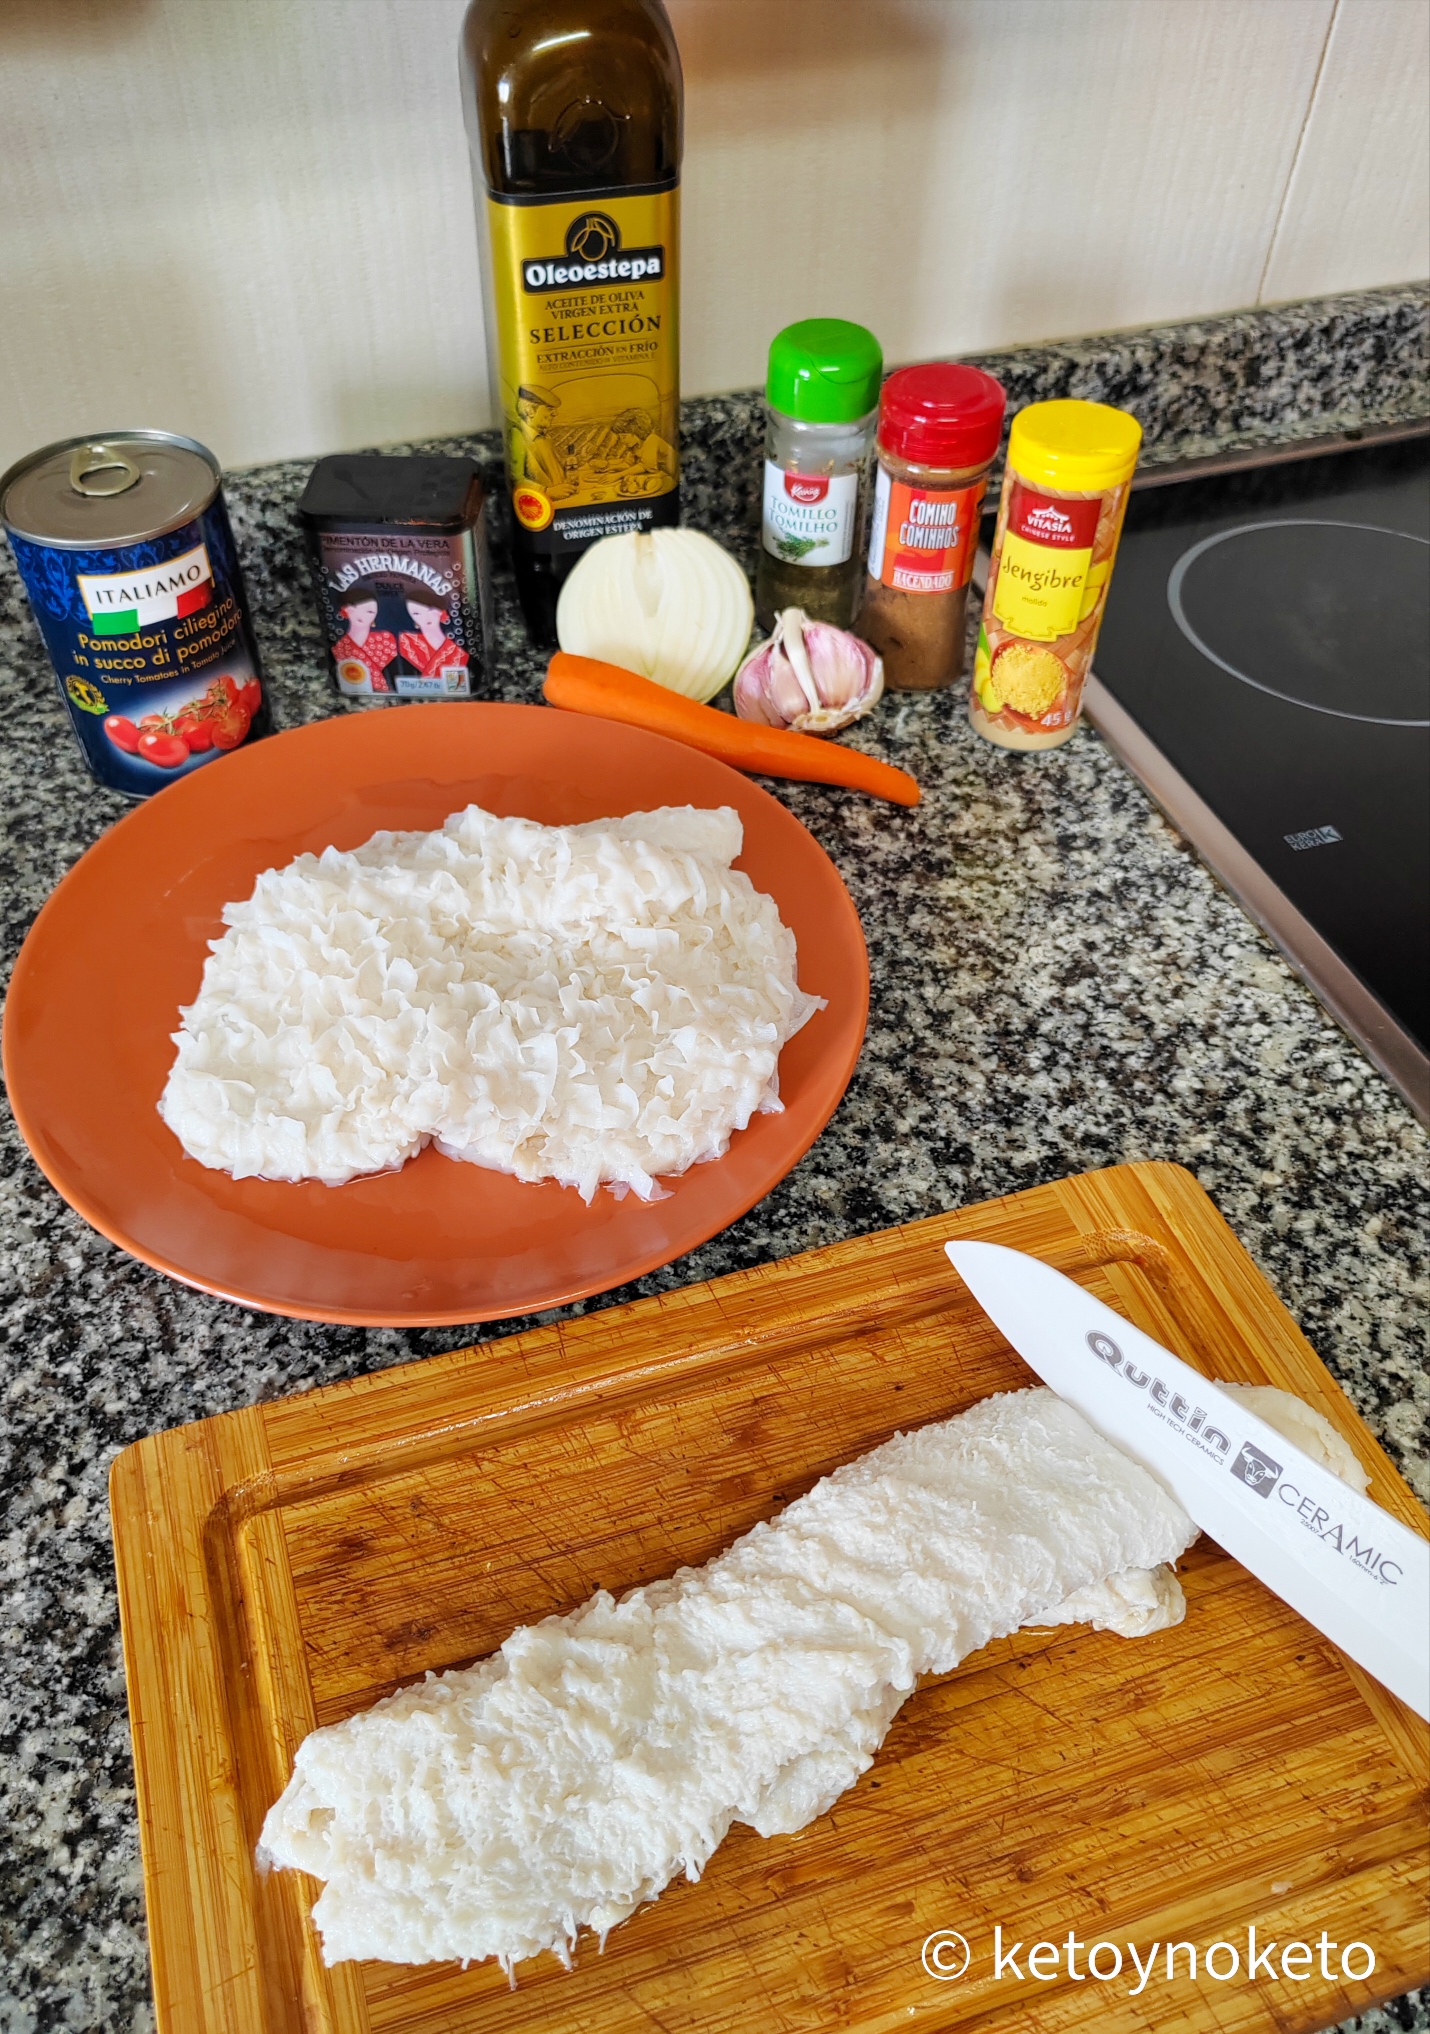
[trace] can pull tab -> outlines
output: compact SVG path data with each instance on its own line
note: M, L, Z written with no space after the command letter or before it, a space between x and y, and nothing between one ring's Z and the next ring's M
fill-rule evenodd
M121 494L137 483L142 476L140 466L119 451L102 443L91 443L78 447L71 456L69 471L70 485L75 492L87 497L111 497Z

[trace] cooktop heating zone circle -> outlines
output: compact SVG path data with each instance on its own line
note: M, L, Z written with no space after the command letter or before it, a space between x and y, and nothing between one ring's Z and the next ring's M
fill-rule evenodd
M1179 628L1202 655L1247 686L1297 706L1345 719L1395 726L1430 726L1430 539L1380 526L1302 518L1258 521L1215 533L1184 552L1169 575L1166 598Z

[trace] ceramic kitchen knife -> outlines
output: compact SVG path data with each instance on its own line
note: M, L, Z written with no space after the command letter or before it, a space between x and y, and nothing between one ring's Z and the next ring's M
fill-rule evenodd
M986 1313L1033 1370L1108 1439L1157 1477L1201 1529L1421 1716L1430 1718L1430 1545L1379 1506L1349 1488L1245 1406L1059 1272L1022 1252L984 1242L948 1242L947 1255Z

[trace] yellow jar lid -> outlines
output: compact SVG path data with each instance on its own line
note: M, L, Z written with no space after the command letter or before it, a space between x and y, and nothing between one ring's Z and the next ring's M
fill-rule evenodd
M1061 399L1027 405L1012 419L1007 462L1025 480L1063 491L1092 493L1113 487L1130 478L1135 467L1142 435L1141 426L1131 414L1108 405L1078 399Z

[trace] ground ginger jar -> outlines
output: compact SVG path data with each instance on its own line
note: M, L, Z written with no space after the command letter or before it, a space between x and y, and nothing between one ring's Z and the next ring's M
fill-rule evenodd
M1064 743L1076 729L1141 439L1141 427L1130 414L1107 405L1072 399L1032 404L1013 419L969 702L970 719L976 731L994 743L1018 750L1043 750Z

